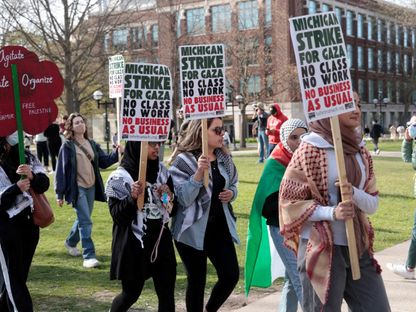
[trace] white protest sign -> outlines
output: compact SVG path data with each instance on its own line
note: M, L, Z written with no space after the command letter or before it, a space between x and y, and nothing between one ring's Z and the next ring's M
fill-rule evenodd
M179 46L182 105L182 108L185 120L219 117L223 116L225 112L225 67L224 44L213 44L209 45Z
M350 111L355 110L350 74L342 30L334 12L327 12L319 14L302 16L289 19L292 42L296 59L305 115L308 121L312 121L334 116Z
M123 96L123 86L124 64L124 59L122 55L115 55L110 57L109 58L109 98L119 98Z
M121 120L121 131L122 139L137 141L163 141L167 140L172 116L172 83L170 71L167 66L158 64L130 63L126 63L124 73L124 85Z

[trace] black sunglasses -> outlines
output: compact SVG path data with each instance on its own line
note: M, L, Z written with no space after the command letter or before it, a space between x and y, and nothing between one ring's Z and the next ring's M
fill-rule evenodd
M225 130L224 126L220 127L216 127L212 129L215 133L216 135L220 135L224 133L225 131Z
M148 145L152 147L160 146L161 144L161 142L148 142Z

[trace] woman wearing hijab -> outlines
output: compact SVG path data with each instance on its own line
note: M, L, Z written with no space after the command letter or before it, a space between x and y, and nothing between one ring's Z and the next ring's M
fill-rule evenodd
M159 300L158 312L166 312L175 311L174 294L176 275L176 261L171 234L168 226L169 216L172 211L174 199L172 180L166 167L160 162L158 157L160 142L148 142L146 185L142 185L138 180L140 161L140 151L141 143L128 141L126 145L124 155L119 168L110 175L106 188L110 213L113 219L113 234L110 278L121 280L122 286L122 292L114 298L110 312L117 312L128 311L131 305L138 300L146 280L151 277ZM144 193L144 208L138 211L137 198Z
M188 311L199 312L204 311L204 295L207 271L207 260L209 259L215 268L218 278L205 306L205 311L211 312L219 309L232 292L239 279L239 267L234 242L239 243L236 228L236 221L232 211L231 203L237 196L237 189L238 175L231 156L223 145L224 128L222 119L218 118L207 119L208 149L206 155L202 154L202 133L201 120L190 120L185 131L179 139L177 147L171 158L172 164L169 170L172 176L178 201L178 213L173 217L172 230L176 247L184 264L187 274L186 306ZM209 183L206 188L203 184L204 170L209 170Z
M270 265L261 257L264 253L263 248L270 249L266 224L269 226L270 233L275 247L285 267L285 281L282 292L279 308L279 312L288 312L297 311L298 303L301 303L302 291L297 266L296 256L293 251L284 246L282 234L280 234L279 223L278 203L280 182L294 152L298 147L301 141L300 137L307 132L307 126L301 119L289 119L282 124L280 128L280 139L276 146L267 160L261 177L259 181L253 202L252 209L250 213L247 246L247 252L245 269L246 293L248 294L250 286L269 287L273 282L271 279L269 285L259 284L255 280L264 280L260 275L271 270ZM267 255L269 251L265 251Z
M28 312L33 311L32 300L26 284L30 267L39 239L39 227L33 223L32 212L33 201L28 191L30 187L37 193L44 193L49 187L49 179L44 168L38 159L28 150L24 150L25 163L20 165L17 132L12 135L0 138L0 264L4 279L1 289L0 304L0 311L23 311Z
M303 292L302 306L304 311L341 311L342 300L345 299L351 311L371 311L386 312L390 309L383 281L380 274L381 270L373 255L374 232L366 215L375 213L378 207L378 195L371 156L363 144L360 128L361 114L358 93L353 93L357 110L339 115L340 126L348 183L345 187L352 200L341 201L337 180L338 176L333 141L329 118L310 123L309 127L310 133L302 138L302 143L295 152L282 180L280 189L279 212L281 232L284 236L286 246L296 251L298 256L298 266ZM361 277L358 281L352 279L345 226L346 219L353 219L361 273Z

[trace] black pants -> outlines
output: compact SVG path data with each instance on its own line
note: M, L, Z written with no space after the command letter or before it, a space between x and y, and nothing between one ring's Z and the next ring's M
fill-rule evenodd
M39 237L39 227L33 224L29 207L18 215L10 219L0 219L0 263L4 279L4 283L1 288L0 311L5 312L19 311L20 312L33 312L33 307L31 297L26 284L32 259L38 243Z
M43 163L46 168L49 164L49 153L47 143L48 142L45 141L41 142L37 142L36 144L37 156L41 164L43 159Z
M217 311L230 295L235 287L239 279L239 269L235 246L229 233L221 235L219 230L216 234L206 236L204 246L204 250L199 250L179 242L175 241L176 246L185 267L187 274L186 307L188 312L202 312L204 304L204 292L206 283L207 267L207 258L211 261L217 272L218 280L211 292L211 294L206 306L208 312Z

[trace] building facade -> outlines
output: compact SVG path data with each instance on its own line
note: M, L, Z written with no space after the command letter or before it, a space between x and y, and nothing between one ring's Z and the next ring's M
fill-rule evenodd
M243 130L247 136L251 131L251 104L260 101L267 104L279 102L285 114L292 117L303 117L295 61L290 40L288 17L328 11L334 11L341 22L350 64L353 85L362 97L363 126L377 118L386 129L389 124L403 123L416 108L413 95L414 77L415 28L411 25L411 18L403 18L404 14L413 14L410 10L395 6L383 1L283 0L220 0L200 1L190 0L142 1L138 0L122 9L123 18L117 26L108 30L101 49L108 55L122 53L128 62L161 63L170 66L175 84L175 107L180 108L179 86L178 46L189 44L224 43L226 47L228 106L225 121L231 133L237 135ZM242 118L247 120L244 129L240 128ZM236 95L241 95L242 100L236 101Z

